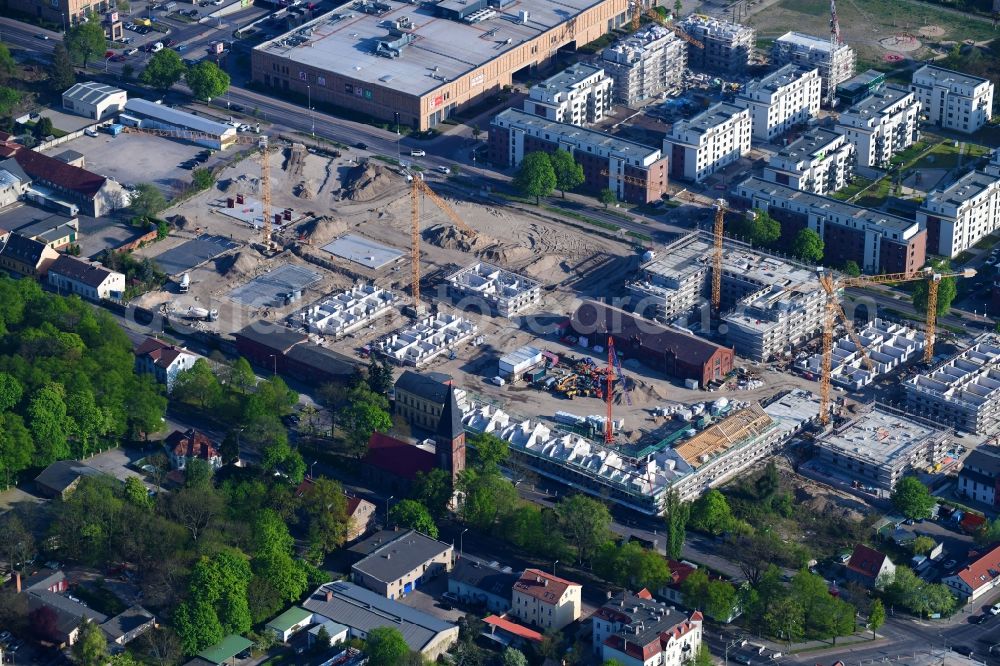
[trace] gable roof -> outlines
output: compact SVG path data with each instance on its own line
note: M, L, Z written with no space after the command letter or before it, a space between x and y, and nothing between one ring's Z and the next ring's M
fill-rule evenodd
M851 557L847 564L847 568L865 577L874 579L878 576L888 556L885 554L861 544L857 544L855 547Z
M36 267L40 264L43 258L47 245L39 241L29 238L18 233L11 233L8 237L6 244L0 250L0 254L6 258L28 265Z
M436 467L435 455L423 449L379 432L374 432L370 438L367 453L361 461L366 464L383 470L397 477L405 479L413 479L418 472L427 473Z
M155 616L141 606L137 605L133 605L121 613L113 617L105 623L101 625L101 629L114 640L118 639L133 631L146 625L150 625L155 622Z
M96 289L115 273L98 264L93 264L76 258L72 256L63 254L58 257L49 268L49 273L54 273Z
M166 343L155 338L150 338L145 339L134 351L136 356L146 356L150 358L156 366L166 369L179 357L184 354L193 355L185 349Z
M36 590L28 593L29 607L36 608L43 606L49 608L55 613L57 629L63 634L69 634L80 625L81 618L85 617L99 625L107 621L107 616L89 608L81 603L75 602L64 596L45 590Z
M449 392L449 387L438 373L428 374L420 373L410 370L405 370L395 382L395 390L407 392L437 404L444 405L448 398Z
M537 569L526 569L514 585L513 590L532 597L544 603L553 605L557 604L567 590L572 586L583 587L579 584L560 578Z
M97 194L107 181L105 177L66 163L33 150L21 149L14 153L14 158L27 174L33 178L51 183L59 187L79 194L87 198L92 198Z
M101 472L76 460L65 460L53 463L44 469L35 479L36 484L60 494L67 489L82 476L98 476Z
M298 606L293 606L266 623L266 627L270 627L282 632L288 631L294 627L301 624L307 620L311 620L313 613Z
M509 569L505 571L467 556L462 556L457 559L452 570L448 575L449 580L453 580L491 595L509 600L514 585L521 576Z
M219 457L219 453L210 439L202 432L192 429L182 432L176 429L164 440L164 444L174 455L189 458L199 457L206 461Z
M227 662L241 652L250 648L253 646L253 642L239 635L231 634L224 638L218 643L202 651L197 656L211 663L220 665Z
M544 636L538 632L513 621L507 618L495 615L491 615L483 619L484 623L488 624L520 638L535 643L540 643L544 640Z
M366 634L377 627L391 627L399 629L411 650L421 650L444 632L452 632L457 639L457 627L421 611L404 605L349 582L335 582L320 586L301 604L304 608L349 627L357 632Z
M77 83L63 93L63 98L90 104L96 104L112 95L125 93L125 91L111 86L93 81Z
M436 434L443 442L451 442L464 435L464 428L462 420L462 412L458 405L455 393L454 386L448 386L448 396L441 414L436 430Z
M363 554L364 558L353 565L352 569L383 582L389 583L397 580L435 558L451 550L452 546L411 529L406 531L382 530L348 549L354 553Z
M22 589L26 591L41 590L45 590L52 586L65 580L65 573L61 570L55 570L44 568L26 577L23 583Z
M956 573L957 577L970 587L973 592L986 585L990 584L995 578L1000 577L1000 545L995 545L988 551L970 563L960 571Z

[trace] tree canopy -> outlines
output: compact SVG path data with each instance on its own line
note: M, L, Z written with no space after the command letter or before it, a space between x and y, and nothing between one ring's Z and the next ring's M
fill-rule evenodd
M550 158L548 154L542 151L535 151L524 156L512 181L514 188L524 196L536 198L536 204L540 202L540 197L549 195L557 186L557 177Z
M172 49L162 49L154 54L148 62L140 77L140 81L144 84L163 91L168 90L183 78L188 69L176 51Z
M205 59L188 69L184 75L185 81L195 97L199 99L206 100L221 96L228 90L230 83L230 76L215 63L210 60Z
M63 41L68 52L72 58L86 67L90 59L101 56L106 52L107 42L103 27L95 21L90 21L85 23L80 23L66 31Z
M892 504L906 517L914 520L928 518L936 501L926 486L915 477L907 475L896 484L891 496Z
M560 190L564 199L566 190L572 190L584 183L585 179L582 165L578 164L571 153L565 150L559 149L548 155L556 180L556 188Z
M938 284L937 295L937 305L936 312L939 317L946 315L950 310L952 304L957 295L957 279L953 277L942 278ZM929 285L927 280L921 280L915 284L912 297L914 308L925 314L928 306L928 299ZM951 270L950 262L946 260L930 262L935 272L943 273Z
M802 228L795 237L792 246L792 254L802 261L809 263L818 263L823 260L825 243L817 232L809 228Z

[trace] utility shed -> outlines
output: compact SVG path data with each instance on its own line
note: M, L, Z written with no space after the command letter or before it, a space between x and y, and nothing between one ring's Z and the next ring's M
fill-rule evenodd
M75 84L63 93L62 98L63 108L76 114L97 120L101 120L118 113L124 109L127 101L127 95L126 91L98 82L89 81Z

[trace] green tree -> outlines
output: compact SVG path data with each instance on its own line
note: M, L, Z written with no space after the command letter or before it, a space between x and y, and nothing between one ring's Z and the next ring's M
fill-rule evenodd
M671 488L666 494L664 502L664 517L666 524L665 546L667 557L678 561L682 554L683 546L686 536L686 528L690 515L691 504L681 500L677 491Z
M938 284L937 303L937 317L945 316L950 310L952 304L957 295L957 287L956 278L942 278ZM926 314L928 301L928 281L923 280L916 283L913 292L912 301L915 309ZM931 262L932 269L938 273L951 271L950 263L946 260Z
M209 462L199 457L194 457L185 463L184 474L184 484L186 488L212 488L213 469Z
M571 544L576 547L579 562L590 561L602 545L609 540L611 533L610 528L612 520L606 505L585 495L575 494L561 500L555 509L563 532Z
M24 395L23 387L19 380L14 376L8 373L0 371L0 413L13 409L20 401Z
M132 193L128 208L131 214L138 218L147 219L156 215L167 206L167 202L162 192L153 185L149 183L140 183L135 186L135 191Z
M799 259L807 263L818 263L823 259L825 246L824 242L817 232L809 228L804 228L799 231L794 240L792 246L792 254Z
M177 374L172 392L172 396L180 401L195 405L206 410L213 408L220 403L223 393L221 385L208 362L203 358L197 360L192 367Z
M876 639L876 633L884 624L886 617L885 609L881 600L882 599L877 599L873 602L869 614L867 627L872 631L872 639Z
M704 610L708 600L709 577L707 573L704 569L699 568L690 573L681 584L681 590L684 605L690 608Z
M0 546L0 551L5 557L6 562L10 564L12 570L17 569L24 573L27 563L36 553L35 541L33 536L16 513L10 511L0 516L0 533L4 534L4 539Z
M5 84L8 80L16 71L16 64L6 44L0 43L0 84Z
M475 450L475 465L478 471L486 473L499 470L500 465L504 463L509 456L509 446L507 442L489 433L479 433L469 437L468 444Z
M618 199L614 191L609 188L603 188L598 195L598 199L603 205L606 210L609 205L618 203Z
M892 493L891 500L894 506L907 518L914 520L928 518L936 501L925 485L914 476L907 476L899 481Z
M367 385L373 393L384 396L388 396L394 385L393 372L391 364L385 359L379 360L373 356L370 360L368 368L367 381Z
M775 220L765 211L759 209L755 209L751 236L751 240L754 245L765 247L773 246L777 242L781 236L781 226L779 222Z
M360 385L351 390L348 396L348 404L342 413L342 421L351 450L359 458L363 456L367 449L367 443L374 432L384 433L391 429L393 424L388 409L388 402L385 397L373 392L365 385Z
M40 141L53 134L54 130L54 126L51 119L47 116L42 116L36 123L32 130L33 136Z
M27 412L31 433L35 443L35 465L46 466L58 460L68 459L71 454L68 442L68 434L69 426L63 388L60 384L48 384L37 391L33 396Z
M707 615L721 622L726 621L733 613L736 606L738 594L731 582L720 580L713 580L708 583L706 590L705 611Z
M77 663L83 666L105 666L108 659L107 642L103 632L97 624L84 617L80 622L78 637L72 648L73 656Z
M185 654L193 655L204 649L221 641L226 634L211 603L203 600L191 599L179 605L173 616L173 626L180 640L181 648Z
M924 555L934 548L936 544L935 540L932 538L924 535L920 535L915 538L911 545L911 552L915 555Z
M4 86L0 86L0 116L7 116L11 115L14 109L20 102L22 98L20 93L16 90L12 88Z
M195 97L202 100L210 100L225 94L230 84L230 76L211 60L205 59L188 69L184 75L185 81Z
M368 666L398 666L409 653L409 648L402 634L395 627L377 627L369 632L365 641L365 652L369 655Z
M134 75L135 71L135 67L130 63L126 63L122 68L121 73L123 79L127 80L131 80Z
M571 153L565 150L559 149L549 154L549 159L556 178L556 188L560 190L564 199L566 190L572 190L584 183L585 179L582 165L578 164Z
M140 81L144 84L162 91L167 91L183 78L187 69L177 52L172 49L164 49L152 55L140 77Z
M714 666L714 661L708 647L707 643L703 642L700 646L697 653L694 658L693 661L694 666ZM680 4L680 0L676 0L675 6Z
M518 501L518 493L510 482L498 473L478 473L473 469L466 469L459 477L458 484L464 495L460 510L461 517L468 524L482 531L492 530L497 521L511 514Z
M435 468L426 473L418 472L415 478L413 486L413 497L425 506L435 520L439 520L447 514L448 508L453 496L453 490L451 476L446 470Z
M342 487L338 482L320 476L309 484L302 498L302 509L307 521L306 538L309 545L311 560L318 561L343 544L346 538L350 522L347 512L347 501Z
M536 205L540 203L540 197L549 195L555 188L557 184L556 176L549 155L542 151L535 151L525 155L512 181L514 188L523 196L536 198Z
M246 395L250 389L256 386L257 381L253 370L246 358L240 356L234 360L232 364L229 368L228 379L229 386L243 395Z
M710 489L692 504L690 515L690 524L697 530L717 535L725 531L732 521L732 514L728 502L723 494L718 489Z
M152 500L143 482L137 477L130 476L125 481L123 488L125 500L131 505L143 509L149 509L152 505Z
M0 414L0 477L5 485L10 484L15 475L31 466L35 453L35 446L31 433L25 426L21 416L13 413Z
M438 529L426 507L416 501L409 499L405 499L393 506L390 512L390 521L396 526L405 528L414 529L436 539L438 535Z
M849 276L855 277L860 276L862 272L859 266L856 261L852 260L847 260L843 267L843 272Z
M103 56L107 48L107 41L102 27L97 21L90 21L75 26L66 31L63 41L68 52L72 58L86 67L90 59L94 57Z
M201 191L209 189L214 185L215 179L211 170L206 168L197 168L192 171L192 186L196 191Z
M161 386L149 375L135 376L130 383L130 389L124 399L127 417L126 425L129 436L136 439L140 437L146 438L151 434L163 429L164 425L163 417L166 411L167 399Z
M526 656L521 652L515 648L507 647L501 655L500 662L500 666L528 666L528 661Z

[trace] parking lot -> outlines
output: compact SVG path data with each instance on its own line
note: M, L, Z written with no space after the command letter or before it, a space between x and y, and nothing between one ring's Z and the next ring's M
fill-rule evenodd
M96 137L84 136L63 145L86 155L86 167L93 172L112 178L125 185L132 185L142 182L152 183L169 196L175 195L191 181L191 171L180 167L181 163L191 159L203 151L203 147L186 141L139 134L120 134L117 138L102 132ZM212 167L222 159L217 153L205 165Z

